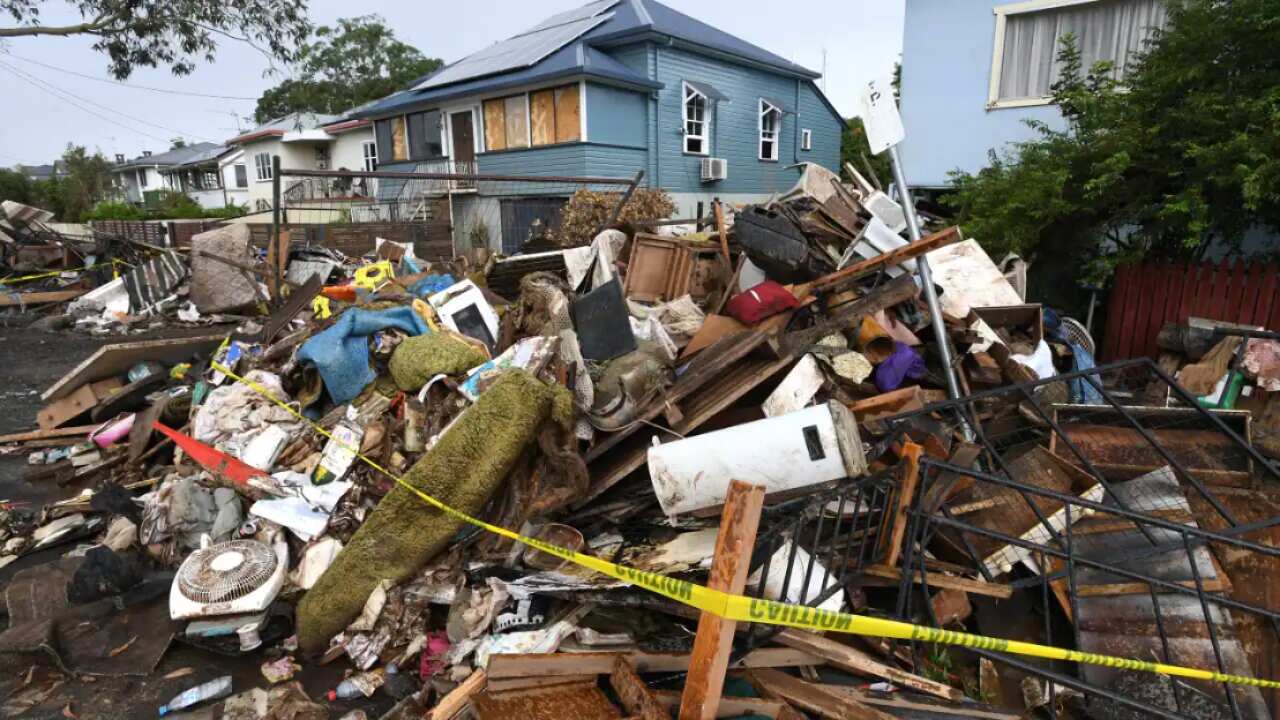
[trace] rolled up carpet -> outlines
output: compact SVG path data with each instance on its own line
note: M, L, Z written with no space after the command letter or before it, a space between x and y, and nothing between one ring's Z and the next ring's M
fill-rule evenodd
M480 349L447 333L432 333L404 339L392 354L389 364L389 372L401 391L416 392L437 374L459 375L483 363L488 359Z
M360 613L370 593L383 578L399 582L409 578L449 543L463 523L431 506L399 484L386 495L311 590L307 592L297 607L299 648L306 653L318 653ZM526 371L512 370L503 374L405 475L406 483L465 513L476 515L503 483L521 453L551 414L554 392Z

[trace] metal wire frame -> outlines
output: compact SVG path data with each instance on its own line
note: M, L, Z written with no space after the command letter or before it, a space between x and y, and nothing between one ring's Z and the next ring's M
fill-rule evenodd
M1085 568L1147 584L1163 659L1171 662L1170 640L1160 594L1194 597L1200 607L1218 669L1227 673L1217 619L1226 610L1250 613L1266 620L1280 639L1280 610L1252 605L1207 590L1194 552L1211 544L1268 557L1280 556L1280 549L1242 539L1243 534L1280 524L1280 517L1241 525L1223 503L1183 465L1102 381L1105 373L1130 374L1143 371L1169 387L1171 395L1195 411L1194 416L1229 439L1232 445L1253 460L1255 472L1280 480L1279 471L1218 417L1199 406L1192 397L1148 359L1138 359L1065 374L1045 380L998 389L935 404L890 420L888 425L900 427L916 414L951 414L977 431L973 435L983 450L977 467L963 467L928 458L921 461L922 491L913 503L908 540L903 547L903 567L897 614L901 619L913 619L918 598L929 598L929 574L924 551L943 528L956 536L982 576L992 579L969 537L983 537L1029 551L1033 557L1062 559L1065 568L1051 572L1044 566L1036 577L1014 580L1011 585L1022 590L1039 586L1041 602L1045 605L1045 637L1053 638L1053 615L1050 606L1050 583L1065 578L1073 618L1080 618L1077 572ZM1193 489L1228 525L1222 532L1174 522L1128 507L1107 478L1071 440L1033 393L1037 387L1078 377L1098 391L1107 411L1114 411L1162 458L1185 487ZM1028 406L1071 455L1072 459L1105 489L1102 503L1022 482L1011 472L1001 448L986 435L970 414L978 401L1011 396ZM961 475L1015 492L1032 508L1049 538L1043 542L1030 541L955 518L946 508L923 508L922 502L931 483L953 481ZM994 652L974 650L976 654L1049 681L1051 699L1059 685L1156 717L1188 718L1184 694L1194 689L1175 680L1172 684L1173 711L1031 662ZM1076 552L1072 526L1084 513L1105 514L1130 522L1148 542L1148 547L1100 559L1081 556ZM1185 555L1195 582L1189 587L1120 564L1180 549ZM1038 497L1061 503L1066 521L1061 532L1054 531L1031 498ZM1224 686L1223 692L1232 718L1243 718L1235 687ZM938 625L930 602L920 603L930 622ZM1179 542L1157 541L1157 534L1174 534ZM921 593L912 592L911 578L918 572ZM1080 631L1075 623L1071 627L1079 647ZM1049 715L1057 717L1055 705L1050 701ZM912 650L919 659L920 647L912 642Z

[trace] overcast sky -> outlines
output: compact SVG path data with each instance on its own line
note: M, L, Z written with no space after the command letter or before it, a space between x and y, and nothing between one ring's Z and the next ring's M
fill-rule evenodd
M41 66L33 61L106 80L106 59L91 50L89 38L16 38L0 44L0 95L5 111L0 122L0 166L47 163L60 156L69 141L112 156L117 152L133 158L146 148L158 152L169 149L168 139L181 134L190 142L227 140L251 117L257 97L281 78L263 75L270 65L258 51L231 40L222 41L215 63L203 65L190 76L175 78L167 70L140 68L127 80L128 84L249 99L242 100L181 96L114 85ZM701 0L663 0L666 4L811 69L822 72L825 52L825 91L843 114L852 115L858 85L890 72L902 49L904 0L738 0L732 3ZM451 62L491 43L517 33L558 12L584 4L585 0L490 0L460 3L410 2L403 0L310 0L311 15L317 25L358 14L378 14L387 20L399 38L427 54ZM47 24L75 19L55 0L41 14ZM23 80L6 66L15 68L29 77Z

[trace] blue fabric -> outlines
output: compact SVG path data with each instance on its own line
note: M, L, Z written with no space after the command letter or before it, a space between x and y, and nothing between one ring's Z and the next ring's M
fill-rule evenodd
M369 364L368 337L381 330L395 328L414 336L424 334L429 330L420 316L409 305L383 310L370 310L351 308L345 311L332 326L307 340L298 351L298 360L311 362L316 366L333 401L339 404L352 401L376 376Z
M413 295L424 298L432 294L442 291L457 283L450 274L431 274L415 282L409 289Z
M1083 378L1077 378L1069 381L1069 385L1071 401L1076 404L1099 405L1105 404L1101 394L1094 385ZM1072 343L1070 345L1073 355L1073 370L1087 370L1096 367L1095 360L1089 351L1080 345ZM1095 374L1094 379L1099 379Z
M886 392L896 389L902 385L904 379L918 380L924 377L926 372L926 366L922 357L912 348L901 342L894 341L895 348L893 353L876 367L873 378L876 386L882 392Z

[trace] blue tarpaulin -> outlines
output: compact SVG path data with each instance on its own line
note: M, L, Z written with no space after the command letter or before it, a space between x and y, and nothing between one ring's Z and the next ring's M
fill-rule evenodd
M369 365L368 337L381 330L395 328L414 336L428 332L428 328L422 319L411 307L404 306L383 310L348 309L338 319L334 325L309 339L298 351L298 360L311 362L316 366L333 401L338 404L349 402L359 395L362 389L377 377Z

